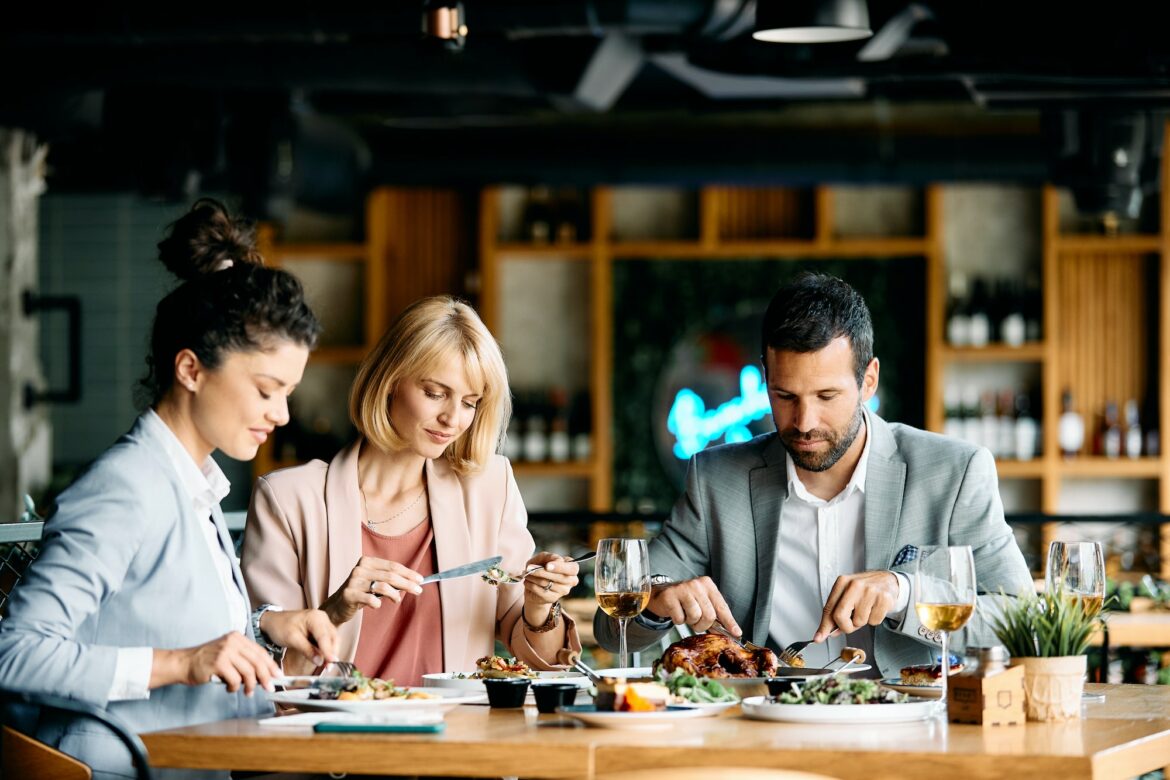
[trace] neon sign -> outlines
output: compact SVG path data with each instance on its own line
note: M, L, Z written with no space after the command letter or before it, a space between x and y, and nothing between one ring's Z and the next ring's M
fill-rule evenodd
M667 428L676 438L672 453L680 460L686 460L722 436L725 443L747 442L753 437L747 425L760 419L770 412L768 395L760 369L752 364L741 369L739 379L740 395L708 411L704 400L693 390L685 388L678 391L667 417ZM877 412L880 400L875 393L866 404L871 412Z
M759 368L750 364L740 371L740 395L708 411L705 402L698 394L688 388L678 391L667 417L667 428L677 438L672 450L678 459L685 460L703 449L711 442L722 437L728 443L748 441L753 437L747 426L766 415L770 410L767 391Z

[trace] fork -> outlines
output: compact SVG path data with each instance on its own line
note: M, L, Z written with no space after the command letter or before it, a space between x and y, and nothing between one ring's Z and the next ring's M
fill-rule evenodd
M760 650L765 648L748 640L742 640L736 637L724 626L717 620L707 631L714 632L722 635L730 639L741 647L753 651Z
M809 640L793 642L782 650L778 655L779 659L788 666L797 666L793 662L800 659L801 654L807 645L813 642L813 640ZM827 636L832 636L840 630L835 626Z
M356 677L358 670L353 663L346 661L337 661L328 663L324 666L318 676L328 678Z
M535 564L519 575L514 575L504 572L504 575L493 579L496 584L518 584L522 582L529 576L545 568L545 564ZM592 559L596 557L596 552L593 551L576 558L570 558L563 560L566 562L581 563Z

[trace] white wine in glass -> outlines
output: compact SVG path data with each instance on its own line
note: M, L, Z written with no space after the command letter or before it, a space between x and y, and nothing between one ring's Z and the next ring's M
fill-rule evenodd
M976 604L975 571L971 546L922 546L916 561L915 576L915 612L925 628L941 632L940 680L942 687L941 701L946 704L950 666L948 643L948 633L961 629L973 616Z
M1097 615L1102 608L1105 592L1105 572L1102 546L1095 542L1076 542L1054 541L1049 547L1045 581L1046 590L1051 593L1064 593L1079 601L1088 614Z
M1045 591L1054 594L1063 594L1079 602L1086 613L1092 616L1099 615L1103 606L1106 587L1106 579L1102 545L1096 542L1078 542L1052 541L1049 547L1045 578ZM1104 694L1082 693L1082 701L1098 702L1104 701ZM1104 659L1104 668L1108 669L1108 659Z
M628 621L642 612L648 604L651 596L651 588L648 552L645 540L637 539L610 538L601 540L598 544L595 571L595 591L599 606L608 615L617 620L619 631L619 666L625 669L628 665L626 634Z

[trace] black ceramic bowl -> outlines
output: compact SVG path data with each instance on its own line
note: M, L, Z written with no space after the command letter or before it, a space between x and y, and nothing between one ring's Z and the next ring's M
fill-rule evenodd
M567 683L543 683L532 686L538 711L542 713L554 713L559 706L569 706L574 703L578 689L577 684Z
M800 685L808 682L818 676L824 675L809 675L781 675L767 678L765 681L768 691L770 697L774 699L781 694L791 692L794 683Z
M497 679L487 678L482 681L486 689L490 706L494 708L515 708L522 707L531 681L527 678L507 678Z

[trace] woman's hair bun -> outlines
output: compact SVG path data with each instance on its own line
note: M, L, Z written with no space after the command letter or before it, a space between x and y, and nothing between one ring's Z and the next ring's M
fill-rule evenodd
M174 274L185 281L223 269L230 259L232 265L248 264L263 265L263 260L256 246L254 228L250 222L232 216L223 204L211 198L202 198L194 203L188 212L169 226L166 236L158 245L160 261Z

